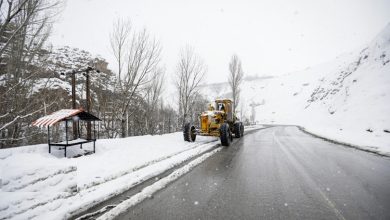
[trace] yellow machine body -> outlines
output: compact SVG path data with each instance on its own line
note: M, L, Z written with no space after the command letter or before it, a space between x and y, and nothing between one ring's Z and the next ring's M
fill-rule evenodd
M219 137L220 135L220 127L223 123L228 122L226 123L232 124L234 121L235 117L234 117L232 101L228 99L219 99L215 101L215 105L213 106L210 105L208 111L203 112L200 116L200 129L198 133L199 135L206 136L212 136Z

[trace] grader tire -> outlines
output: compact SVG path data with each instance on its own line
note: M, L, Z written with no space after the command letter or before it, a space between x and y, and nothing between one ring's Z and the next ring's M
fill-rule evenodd
M244 135L244 126L242 122L240 123L241 127L240 125L241 129L240 128L241 135L239 136L243 137Z
M242 127L240 122L238 122L234 124L234 134L236 138L240 138L242 135L241 136L242 132L241 131Z
M220 132L221 145L224 146L229 146L231 142L232 138L229 127L229 124L225 123L221 125Z
M190 142L194 142L196 139L196 134L195 130L196 132L195 126L194 126L189 123L188 123L186 124L185 124L183 132L184 140Z

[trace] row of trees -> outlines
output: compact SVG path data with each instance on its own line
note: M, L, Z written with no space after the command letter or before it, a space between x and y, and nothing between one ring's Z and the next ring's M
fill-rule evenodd
M207 71L207 67L198 55L196 55L193 49L189 47L185 48L181 53L179 61L176 70L176 77L175 85L178 92L178 111L173 110L172 106L165 106L162 97L164 86L163 81L165 77L165 69L161 63L161 47L159 42L155 39L145 30L138 31L133 29L130 22L123 20L117 20L110 36L111 49L116 59L116 64L118 71L118 76L114 86L114 93L121 94L112 103L108 111L113 113L111 116L113 120L120 122L120 126L116 125L115 127L120 130L120 136L124 137L136 134L139 134L139 130L147 130L147 134L154 134L158 131L163 133L180 130L185 120L194 120L197 112L201 111L205 108L207 101L199 92L199 85L202 82ZM135 126L135 120L139 120L140 116L139 108L143 110L144 122L143 126ZM165 111L165 107L169 109L169 115L164 115L162 118L157 115L161 111ZM105 129L113 130L108 125ZM143 101L145 105L139 106Z
M169 118L167 122L157 115L160 111L164 111L164 103L162 99L163 85L163 81L165 74L165 70L161 65L161 45L145 29L140 31L133 30L130 22L119 19L114 24L113 30L110 36L110 45L115 58L118 72L118 76L114 86L114 94L121 94L117 98L112 101L112 105L105 109L101 109L101 112L104 116L107 111L111 113L111 120L120 122L120 126L116 125L108 120L104 128L106 130L112 130L119 129L121 137L139 134L138 130L145 130L149 134L155 134L157 129L161 133L181 130L185 123L190 121L196 123L199 112L202 112L210 101L201 95L199 87L204 81L205 76L207 72L207 67L203 60L195 53L194 49L188 46L182 49L175 71L175 85L178 96L178 112L174 111L172 107L168 106L169 111L169 116L163 116L163 118ZM232 97L235 109L238 108L240 93L240 87L243 77L242 65L240 60L237 55L233 55L229 65L229 82L232 92ZM136 126L135 122L141 117L139 109L143 110L144 125ZM145 105L139 105L145 101ZM175 116L176 120L170 117ZM162 130L159 128L169 128ZM116 137L111 135L108 137Z
M89 66L102 70L100 74L93 74L91 79L92 105L92 113L101 118L100 129L101 137L110 138L149 134L160 134L181 130L184 123L188 121L196 122L198 113L204 110L209 102L199 91L199 86L203 83L207 71L207 67L204 62L191 47L187 47L182 50L175 70L175 85L177 92L177 107L171 106L163 100L164 82L166 71L161 62L161 44L145 30L135 30L130 22L120 19L115 22L110 37L110 44L116 63L117 75L107 68L108 63L104 59L89 57L88 53L79 53L80 57L72 58L73 54L68 54L70 49L55 51L45 46L55 14L61 9L62 1L44 0L0 0L1 15L0 22L0 147L10 147L26 144L41 143L45 141L45 132L39 129L31 127L31 122L44 115L62 108L70 108L70 80L62 77L59 73ZM240 59L234 55L229 66L230 73L229 82L232 89L233 101L236 109L239 102L239 87L243 74ZM78 105L82 106L87 101L84 92L85 77L77 76L77 95ZM53 129L58 137L61 132L61 127Z
M154 134L156 110L162 91L162 81L164 74L164 70L161 66L161 45L144 30L138 32L133 30L130 23L119 19L115 24L110 37L111 47L117 62L118 76L113 88L113 92L120 95L111 103L110 110L112 119L120 122L120 136L125 137L131 134L129 125L133 122L128 120L134 118L139 118L139 112L133 109L139 107L142 101L148 106L144 110L146 115L145 120L144 127L151 129L149 133Z
M56 12L61 9L62 2L58 0L0 0L0 107L0 144L2 147L6 145L11 146L24 143L33 133L29 132L31 121L39 115L44 114L44 110L58 105L58 101L52 97L56 94L45 93L44 90L39 97L34 94L33 86L40 78L44 71L45 62L44 61L45 54L44 45L50 33L53 20Z

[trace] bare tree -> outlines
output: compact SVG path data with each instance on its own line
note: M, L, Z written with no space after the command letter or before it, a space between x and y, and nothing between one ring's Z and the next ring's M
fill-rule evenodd
M198 93L200 83L201 83L204 78L207 71L207 67L197 54L196 55L193 49L187 46L181 53L179 63L178 61L176 72L177 81L176 82L176 87L178 91L179 99L179 105L180 123L182 126L187 122L190 110L190 106L194 101Z
M44 74L45 56L47 52L43 47L50 33L52 23L56 14L60 8L62 2L59 0L8 0L6 1L0 0L0 77L2 82L0 86L0 104L2 107L0 110L0 133L2 146L11 146L24 140L31 136L29 122L38 114L43 112L49 107L56 103L55 99L46 99L49 95L45 89L47 83L41 82L40 92L37 90L36 83L40 75ZM41 95L37 95L38 91Z
M163 107L159 108L159 101L162 93L163 87L163 80L164 76L163 71L162 69L161 72L156 72L154 76L152 81L146 87L145 95L146 109L144 117L145 119L145 126L147 129L147 133L154 135L157 129L157 121L159 116L158 111Z
M242 81L243 77L243 72L240 59L239 58L235 53L231 58L231 60L229 64L229 76L228 80L232 91L232 95L234 110L238 106L240 95L240 85Z
M26 50L33 51L32 49L42 45L47 38L51 28L51 23L55 15L60 8L62 1L58 0L51 1L45 0L8 0L6 1L0 0L0 54L0 58L7 57L6 53L10 51L13 43L22 40L25 44Z
M129 118L131 118L135 111L128 112L134 98L141 95L142 90L151 81L159 70L161 51L161 47L158 41L151 37L146 30L130 32L131 28L129 22L117 22L111 35L111 44L113 51L116 55L119 69L123 73L123 77L120 75L119 83L116 87L118 88L120 95L117 102L114 103L117 114L115 116L118 121L120 121L120 132L122 138L128 136Z
M113 54L117 62L118 67L118 77L119 81L121 80L123 68L124 68L124 60L126 56L126 52L130 35L132 27L130 21L126 21L122 19L119 19L114 22L113 30L110 35L110 43Z

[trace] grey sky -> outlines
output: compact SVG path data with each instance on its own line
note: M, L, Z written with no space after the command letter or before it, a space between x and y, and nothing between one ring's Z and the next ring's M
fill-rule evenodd
M156 1L148 0L68 0L66 6L54 28L54 32L51 40L55 46L67 45L80 48L102 56L111 63L110 67L115 70L114 63L109 46L109 34L111 30L113 21L118 17L130 19L136 28L145 28L161 42L163 49L163 58L168 74L174 72L180 49L187 45L191 45L204 60L208 66L208 74L207 79L211 82L227 81L228 64L232 54L237 53L242 60L244 72L250 75L269 75L286 73L298 70L334 59L338 55L358 48L372 39L390 20L390 0L290 0L256 1L244 0L236 1L220 0L216 1L208 0L187 1L183 0Z

